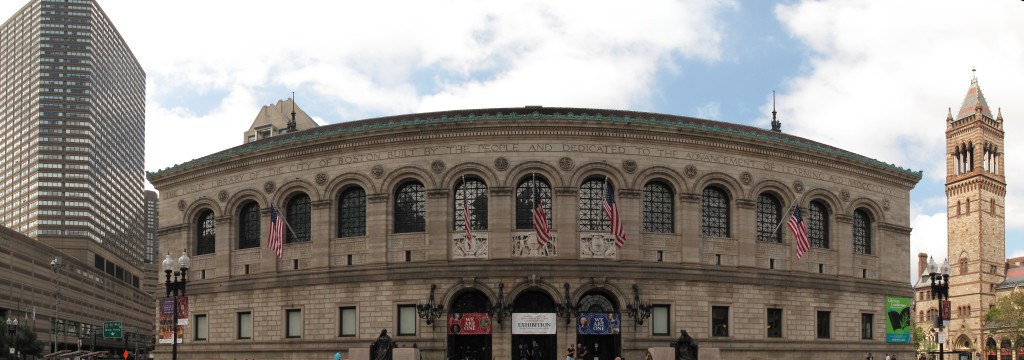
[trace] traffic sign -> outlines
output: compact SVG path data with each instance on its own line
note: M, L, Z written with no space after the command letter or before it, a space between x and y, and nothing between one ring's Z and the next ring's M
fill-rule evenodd
M104 338L118 338L122 337L122 322L104 322L103 328L103 332Z

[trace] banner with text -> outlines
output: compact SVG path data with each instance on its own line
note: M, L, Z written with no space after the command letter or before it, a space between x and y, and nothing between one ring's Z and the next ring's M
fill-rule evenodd
M189 315L188 296L179 296L178 299L178 325L188 325L189 319Z
M484 313L448 313L448 335L488 335L492 334L491 319L490 314Z
M910 343L911 339L912 329L911 325L912 315L910 308L911 299L899 297L886 297L886 341L890 343Z
M577 318L577 334L586 335L610 335L619 334L620 330L620 316L616 313L580 313Z
M172 326L174 314L174 299L168 298L166 299L161 299L161 309L159 335L159 344L171 344L174 330ZM177 332L178 336L177 340L178 344L182 342L181 337L183 334L183 327L179 325L177 328Z
M538 335L551 335L556 334L556 314L552 313L513 313L512 318L513 322L512 327L512 335L525 335L529 334Z

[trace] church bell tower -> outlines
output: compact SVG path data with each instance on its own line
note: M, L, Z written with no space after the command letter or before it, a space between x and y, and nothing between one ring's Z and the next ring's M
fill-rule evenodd
M952 320L948 340L951 349L982 345L984 340L981 318L995 300L994 288L1004 280L1005 244L1005 214L1004 210L1006 187L1004 168L1004 136L1001 110L993 117L975 75L972 79L966 96L957 114L948 111L946 122L946 176L948 260L952 268L949 293L951 302Z

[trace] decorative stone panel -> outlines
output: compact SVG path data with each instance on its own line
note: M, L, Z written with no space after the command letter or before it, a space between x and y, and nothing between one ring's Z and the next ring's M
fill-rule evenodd
M774 269L788 269L788 261L790 244L762 242L757 242L756 247L756 254L757 266L765 269L770 268L770 260L774 259Z
M452 259L486 259L488 256L488 232L471 231L472 241L467 240L464 231L456 231L451 234L452 246Z
M836 274L837 266L836 251L833 249L810 248L799 261L806 263L806 271L810 273L819 273L819 264L822 265L822 273L825 274L832 275Z
M512 257L519 257L548 258L554 258L557 254L557 237L555 232L550 233L550 241L542 247L537 241L536 231L515 231L511 233L511 241Z
M722 266L737 266L738 260L736 255L737 251L737 243L736 239L706 237L702 238L701 251L701 262L705 264L715 265L720 257Z
M599 233L581 232L579 237L580 243L580 259L615 259L617 252L614 236L607 233Z
M392 234L388 236L388 261L393 263L406 261L405 252L410 251L410 261L422 261L427 259L426 251L427 237L426 233L403 233L401 234Z
M189 280L200 280L202 271L205 270L205 276L207 279L215 276L215 271L217 267L215 254L210 254L198 255L191 257L191 266L189 269Z
M307 242L284 244L283 247L283 255L279 262L279 269L284 270L294 270L294 260L298 260L299 262L298 270L309 269L312 256L312 244L308 240Z

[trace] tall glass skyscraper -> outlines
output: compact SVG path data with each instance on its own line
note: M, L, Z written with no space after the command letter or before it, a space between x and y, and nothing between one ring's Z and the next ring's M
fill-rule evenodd
M145 72L100 6L94 0L32 0L0 26L0 182L0 224L15 230L88 261L95 259L97 267L111 269L110 260L119 258L115 267L119 271L122 264L139 269L145 258L143 187L145 118ZM126 266L123 278L132 279Z

